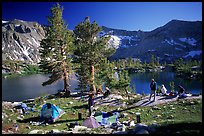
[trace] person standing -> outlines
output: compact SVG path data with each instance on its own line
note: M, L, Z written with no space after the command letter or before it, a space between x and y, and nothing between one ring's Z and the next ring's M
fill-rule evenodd
M94 105L94 94L92 93L90 94L89 95L88 104L89 112L89 116L91 116L93 107Z
M156 92L157 84L153 78L150 84L150 89L151 89L149 101L150 101L153 94L154 94L154 101L156 101Z

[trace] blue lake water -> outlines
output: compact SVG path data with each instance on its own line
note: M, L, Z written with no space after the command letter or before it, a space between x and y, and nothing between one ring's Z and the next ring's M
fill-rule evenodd
M37 74L33 75L21 77L12 78L4 79L2 77L2 100L5 101L21 101L27 99L33 98L47 94L53 94L59 92L57 91L63 89L63 81L58 81L51 85L46 86L42 86L41 83L47 80L49 75ZM169 82L174 81L175 85L175 90L177 90L177 85L181 84L186 90L194 93L198 93L202 92L202 81L192 80L191 81L185 80L175 77L173 72L164 72L150 73L147 72L143 73L136 73L130 74L131 81L130 82L131 86L135 86L136 90L136 92L140 94L143 92L146 94L148 94L150 90L149 87L150 82L153 77L156 81L158 85L164 84L169 92L170 89ZM74 89L77 88L78 83L75 76L72 76L72 80L70 80L71 84L71 91L73 92L77 91Z
M202 92L202 81L196 80L184 80L175 76L176 75L172 72L169 72L166 71L162 72L152 72L138 73L134 73L130 74L131 82L130 80L130 84L131 88L133 85L135 89L136 87L136 93L142 94L140 93L144 92L145 94L149 94L150 92L150 83L152 78L154 78L157 83L158 86L160 86L163 84L164 84L167 90L167 92L170 92L170 82L174 82L174 90L177 91L178 89L178 85L182 85L185 89L188 92L197 94Z

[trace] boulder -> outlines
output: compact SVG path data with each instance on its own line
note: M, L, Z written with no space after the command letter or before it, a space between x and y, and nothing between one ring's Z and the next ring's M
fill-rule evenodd
M135 126L135 124L133 120L131 121L130 122L129 126L131 127Z
M162 116L158 114L158 115L152 117L155 118L160 118Z
M111 128L105 128L106 133L111 134L114 130Z
M144 124L140 123L138 125L137 123L134 131L136 133L139 131L145 129L143 130L148 130L148 126Z
M147 130L143 129L140 130L135 133L138 134L149 134L149 132Z
M171 115L167 118L170 119L175 118L173 117L175 116Z
M31 127L30 126L26 126L27 129L31 129Z
M57 129L53 129L48 133L57 134L55 133L60 133L62 132Z
M107 97L111 98L124 100L122 99L124 99L121 95L111 94Z
M129 134L126 132L120 131L116 131L111 134Z
M162 109L156 106L153 106L152 109L155 110L160 110Z
M43 130L33 130L28 133L29 134L37 134L39 132L43 132Z

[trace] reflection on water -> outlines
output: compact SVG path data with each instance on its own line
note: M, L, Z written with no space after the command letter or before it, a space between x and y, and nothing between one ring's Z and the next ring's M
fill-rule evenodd
M35 75L6 79L2 79L2 96L3 101L21 101L26 99L33 98L43 95L48 94L53 94L58 92L56 91L63 89L63 81L58 81L51 85L46 86L42 86L41 83L47 80L49 75L37 74ZM202 81L193 80L191 81L185 80L175 77L173 72L160 72L154 73L146 72L144 73L134 73L130 74L131 82L130 80L130 85L135 87L132 88L136 88L136 92L140 94L143 92L146 94L148 94L150 90L150 87L149 87L151 79L154 78L160 87L163 83L169 92L170 88L169 84L172 80L175 84L175 90L177 90L177 85L181 84L186 90L194 93L198 93L202 92ZM74 89L77 88L78 82L75 77L76 76L72 75L72 79L70 80L71 84L71 91L73 92L77 91ZM114 77L118 78L118 74L116 72Z
M63 81L58 81L54 83L51 85L44 86L40 85L45 81L48 80L49 75L37 74L36 75L32 75L28 76L20 77L6 79L2 79L2 96L4 101L21 101L26 99L35 98L35 97L47 94L52 94L57 93L58 90L62 90L63 88ZM76 88L77 84L77 81L75 80L71 80L71 90L75 90L73 89Z

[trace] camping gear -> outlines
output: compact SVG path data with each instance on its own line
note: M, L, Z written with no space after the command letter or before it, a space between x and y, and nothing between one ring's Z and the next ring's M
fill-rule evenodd
M182 93L178 98L180 99L181 98L186 98L187 96L187 94L186 93Z
M63 114L64 114L64 111L55 105L53 104L47 103L43 105L41 111L40 115L40 119L45 121L46 122L51 123L49 122L53 122L57 119Z
M117 112L110 113L109 111L109 113L105 112L102 111L101 113L103 114L96 116L95 115L96 120L102 125L105 125L115 123L118 121L119 113Z
M137 123L141 123L140 117L140 113L136 113L136 115Z
M78 125L79 125L78 122L77 122L72 123L71 121L69 128L73 128Z
M25 103L21 103L14 108L22 110L19 112L22 114L26 114L24 113L28 114L27 110L28 112L28 108L26 104Z
M89 116L91 117L87 117L87 118L82 124L82 125L87 127L88 128L96 128L100 127L100 125L97 121L93 116Z

